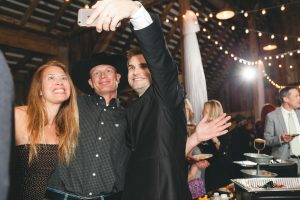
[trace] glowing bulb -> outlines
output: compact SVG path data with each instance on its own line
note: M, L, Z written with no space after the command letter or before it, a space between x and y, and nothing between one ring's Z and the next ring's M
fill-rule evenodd
M297 50L297 53L300 54L300 50Z
M271 39L274 39L275 37L275 35L273 33L271 36Z
M265 15L266 14L266 10L264 8L262 11L262 15Z
M285 6L283 4L280 9L282 11L286 10L285 9Z
M264 60L267 60L269 58L265 57L264 56Z
M210 12L209 17L212 18L213 16L212 12L211 14Z
M206 32L207 31L206 28L203 28L203 32Z
M293 53L291 52L288 54L291 56L293 56Z
M269 60L272 60L272 56L269 56Z
M281 68L282 68L282 65L280 63L278 67Z
M225 54L228 54L228 52L229 51L225 50Z
M169 19L166 19L166 23L169 23Z
M199 13L197 11L196 16L199 16Z
M234 57L235 62L237 59L237 57Z
M207 16L206 18L205 16L204 21L207 22L208 20Z
M222 26L222 22L219 21L218 24L220 26Z
M294 67L291 65L288 67L291 69Z
M223 50L223 47L221 46L218 48L221 50Z
M284 58L284 54L283 54L279 57Z
M248 12L245 12L244 15L244 17L248 17Z
M174 17L174 21L178 21L178 18L176 17Z
M288 37L286 35L284 38L284 41L287 41L288 39Z
M231 29L234 30L235 30L235 26L231 26Z
M245 29L245 33L248 34L249 32L249 30L247 29Z
M279 56L277 54L276 59L279 59Z
M272 66L272 63L268 63L268 66Z
M234 57L234 54L229 55L232 57Z
M218 41L215 41L215 44L218 45Z
M262 35L261 31L260 33L259 31L258 36L261 37Z
M211 36L209 35L206 37L209 39L211 39Z
M89 5L87 3L84 7L85 9L89 9Z
M297 41L300 42L300 37L299 38L298 36Z
M184 18L185 18L185 15L181 16Z

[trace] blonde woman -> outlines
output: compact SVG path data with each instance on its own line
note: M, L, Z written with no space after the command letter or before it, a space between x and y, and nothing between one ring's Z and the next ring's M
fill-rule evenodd
M206 153L213 154L213 158L209 159L210 165L205 171L205 183L207 191L212 191L221 187L225 186L230 183L231 173L232 175L231 168L231 159L228 152L228 135L224 135L219 137L215 137L205 143L202 143L200 146L201 152ZM217 118L223 114L223 110L222 106L220 102L216 100L210 100L206 102L205 101L202 115L208 115L208 121L211 121ZM222 166L222 169L219 168Z
M33 200L42 200L46 190L48 179L58 162L69 163L74 153L76 147L79 128L78 112L75 89L65 66L61 63L57 61L50 61L38 68L33 77L28 97L28 106L15 107L15 141L16 145L15 149L16 169L14 172L16 179L14 190L16 196L12 199Z

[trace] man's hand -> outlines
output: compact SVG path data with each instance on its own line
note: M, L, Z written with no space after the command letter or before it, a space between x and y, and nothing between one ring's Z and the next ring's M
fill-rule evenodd
M205 114L204 118L201 120L197 126L194 134L196 134L198 143L214 138L227 133L228 132L227 128L231 126L231 124L230 122L228 123L231 117L230 116L226 116L226 114L224 113L214 120L210 121L208 121L208 114Z
M285 133L281 135L280 136L281 141L286 142L286 143L291 141L294 137L293 137L290 135Z
M131 0L101 0L103 1L99 1L93 6L91 7L95 9L95 10L89 18L86 23L89 24L93 23L93 21L97 19L96 28L97 32L102 32L102 30L109 31L115 31L118 26L120 25L121 20L129 18L139 9L139 6Z

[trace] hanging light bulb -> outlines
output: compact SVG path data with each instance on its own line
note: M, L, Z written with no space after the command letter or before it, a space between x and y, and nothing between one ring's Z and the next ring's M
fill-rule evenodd
M286 10L285 9L285 6L283 4L280 9L282 11Z
M265 15L266 14L266 10L264 8L262 11L262 15Z
M211 36L209 35L206 37L209 39L211 39Z
M176 17L174 17L174 21L178 21L178 18Z
M215 45L218 45L218 41L215 41Z
M260 32L258 32L258 36L261 37L262 35L262 33Z
M284 41L287 41L288 39L288 37L286 35L284 38Z
M281 68L282 66L280 63L278 67Z
M290 65L289 68L292 69L293 67L293 65Z
M284 58L284 54L283 54L279 57Z
M206 32L207 31L206 28L203 28L203 32Z
M229 51L225 50L225 54L228 54L228 52Z
M268 66L272 66L272 63L268 63Z
M222 26L222 22L220 20L218 23L219 26Z
M276 55L276 59L279 59L279 57L280 56Z
M271 39L274 39L275 37L275 35L273 33L271 36Z
M300 37L299 38L298 36L297 41L300 42Z
M85 4L84 8L87 9L89 9L89 5L87 4ZM68 0L68 1L69 1L70 0Z
M196 14L197 18L199 15L198 11Z
M206 18L205 16L204 21L207 22L208 20L207 16Z
M293 56L293 53L291 52L288 54L291 56Z
M300 54L300 50L297 50L297 53Z
M229 55L232 57L234 57L234 54Z
M216 18L222 20L226 20L234 17L235 15L234 11L233 11L229 8L225 8L216 14Z
M218 48L221 50L223 50L223 47L221 46Z
M249 29L245 29L245 33L248 34L249 33Z
M269 56L269 60L272 60L272 56Z
M235 30L235 26L231 26L231 30Z
M169 19L164 20L167 22L165 23L169 23Z
M248 17L248 12L245 12L244 15L244 17Z
M213 16L212 12L211 14L210 12L209 17L212 18Z
M269 58L265 57L264 56L264 60L267 60Z

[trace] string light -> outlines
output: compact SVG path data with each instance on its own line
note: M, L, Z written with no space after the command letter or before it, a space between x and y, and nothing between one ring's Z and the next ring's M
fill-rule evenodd
M220 20L218 23L219 26L222 26L222 22Z
M248 15L248 12L245 12L244 14L244 18L245 16L247 19Z
M196 16L199 17L199 13L197 12L196 11Z
M89 5L87 3L84 7L85 9L89 9Z
M291 65L288 67L291 69L294 67Z
M176 17L174 17L174 21L178 21L178 18Z
M287 41L288 39L288 37L286 35L284 38L284 41Z
M205 16L204 21L207 22L208 20L207 16L206 18Z
M275 35L273 33L271 36L271 39L274 39L275 37Z
M213 16L212 12L211 14L210 12L209 17L212 18Z
M245 33L248 34L249 33L249 29L245 29Z
M262 35L262 33L260 32L258 32L258 36L261 37Z
M166 19L166 23L169 23L169 19Z
M285 10L285 6L283 4L280 8L281 11L284 11Z
M297 41L300 42L300 37L299 38L298 36Z
M265 15L266 14L266 10L264 8L261 13L263 14L261 15Z
M234 30L235 30L235 26L231 26L231 29Z

